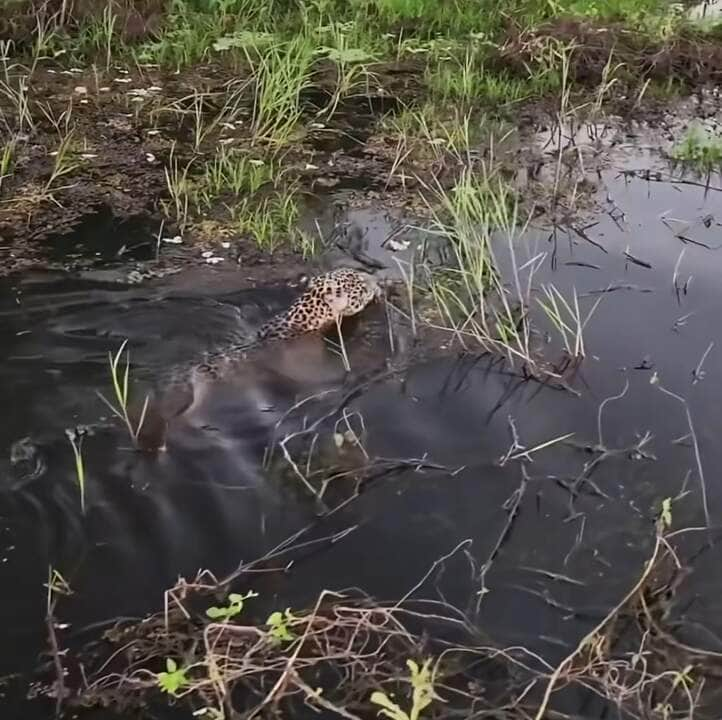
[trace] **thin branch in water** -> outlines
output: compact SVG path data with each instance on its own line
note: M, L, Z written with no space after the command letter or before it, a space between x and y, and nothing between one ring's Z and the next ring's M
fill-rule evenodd
M700 486L704 514L707 527L711 527L710 515L708 504L706 483L701 458L698 440L687 400L681 396L667 389L660 384L658 376L655 374L649 382L656 384L660 391L678 401L683 405L692 441Z
M692 373L693 377L692 383L693 385L702 380L703 380L706 373L702 368L705 361L710 352L713 348L715 343L711 341L702 356L699 362L695 368Z
M605 405L610 402L621 399L626 395L629 387L629 383L628 379L625 379L625 384L623 390L617 395L606 398L601 402L598 411L597 418L598 440L598 446L600 449L605 448L603 437L602 424L602 415Z

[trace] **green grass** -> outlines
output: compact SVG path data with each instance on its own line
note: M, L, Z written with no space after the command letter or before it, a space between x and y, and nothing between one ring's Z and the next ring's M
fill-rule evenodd
M5 180L12 176L14 166L16 158L17 139L15 137L11 137L2 147L0 154L0 191Z
M478 0L456 0L450 3L431 0L321 0L293 3L278 0L171 0L159 36L132 49L137 60L177 68L220 57L235 63L245 61L243 49L248 42L272 35L278 41L289 41L300 36L315 37L316 48L341 46L329 41L329 34L344 34L346 46L373 55L388 54L393 47L402 48L410 40L422 44L437 41L441 35L468 46L470 39L490 43L499 42L510 17L519 28L527 28L565 14L601 20L619 20L638 31L665 38L678 30L685 20L677 5L663 0ZM83 56L108 63L122 49L121 26L113 2L97 2L97 12L88 15L76 32L69 34L57 26L58 16L50 13L40 14L33 53L36 57L50 55L62 48L75 60Z
M439 318L437 327L450 331L463 346L506 354L511 362L522 362L533 366L529 328L524 319L529 299L518 277L514 253L515 239L524 231L525 223L521 222L519 204L511 188L501 179L491 174L464 171L454 187L448 191L440 187L435 188L435 203L431 207L434 217L433 229L448 245L452 256L444 266L427 269L429 291ZM511 254L513 279L511 292L504 284L495 255L493 237L506 239Z
M240 235L251 237L261 249L271 253L278 249L283 243L289 241L296 242L296 226L299 215L298 195L294 187L277 190L262 199L248 198L227 207L233 227Z
M300 101L301 92L310 85L313 53L313 46L307 37L301 35L286 43L274 44L266 49L254 48L255 52L246 50L246 55L252 70L254 81L253 122L253 133L255 138L282 145L288 143L293 137L301 116Z
M280 178L279 172L273 159L265 160L251 155L247 152L237 149L230 149L222 146L215 157L205 164L201 177L196 181L195 190L197 196L209 207L215 199L227 193L237 196L247 193L253 194L266 184L270 183L277 184Z
M441 60L435 66L430 62L425 71L425 79L431 95L435 102L443 106L453 103L469 109L480 103L495 107L504 104L511 104L532 98L547 95L560 89L561 85L560 73L555 64L540 62L534 70L530 70L527 77L513 75L505 70L492 70L485 66L483 56L470 47L461 58L453 57Z
M157 64L165 73L202 63L224 64L222 77L234 79L220 87L199 89L180 99L158 95L157 105L134 105L138 125L149 112L153 126L160 128L159 116L170 114L183 131L192 130L192 148L180 157L174 150L165 171L168 193L162 207L182 232L191 222L225 204L235 229L273 251L283 238L300 236L293 226L299 214L296 189L281 186L280 152L299 143L310 122L329 122L353 95L382 95L393 82L389 94L407 104L378 126L397 146L388 177L405 180L429 164L466 169L499 123L513 117L519 103L549 96L564 116L569 108L585 107L598 113L617 87L631 97L655 93L659 86L640 81L640 88L626 88L635 72L610 55L596 96L572 86L575 51L572 43L526 33L551 20L569 16L591 20L621 22L639 38L667 39L691 26L675 4L662 0L396 0L170 0L154 37L127 46L117 2L100 0L95 13L87 13L78 26L47 10L40 12L27 66L21 69L6 44L0 48L0 119L9 136L33 133L36 108L51 119L32 93L33 70L40 62L92 64L97 87L118 64L131 68L128 78L147 80L145 63ZM498 194L496 189L473 190L464 176L452 194L440 198L440 213L463 225L463 213L476 213L477 226L491 225L490 211L479 204ZM689 137L674 150L675 159L708 171L721 163L718 140ZM76 167L69 126L71 104L45 193L52 193ZM459 266L477 272L487 245L479 238L455 244ZM495 330L488 328L487 337L511 337L518 322L506 309ZM521 39L526 43L522 62L499 61L506 42ZM246 149L232 151L218 144L226 127ZM6 145L0 160L0 183L12 164L14 146ZM398 61L411 79L400 93L399 73L386 72ZM315 252L316 241L302 234L299 246L306 255ZM472 236L468 227L462 227L459 237ZM324 96L320 109L311 101Z
M722 170L722 136L715 134L700 124L693 124L688 129L684 136L673 148L670 154L673 159L684 167L688 168L701 174L707 174Z

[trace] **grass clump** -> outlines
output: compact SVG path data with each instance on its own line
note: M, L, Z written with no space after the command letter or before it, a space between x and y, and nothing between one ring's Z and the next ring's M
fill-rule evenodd
M271 45L267 50L260 52L246 51L255 84L253 107L253 134L256 139L279 145L288 143L292 138L301 116L300 100L301 92L310 85L313 54L313 46L308 37L300 36L286 43Z
M248 153L237 149L227 149L223 145L214 158L204 165L201 177L196 182L196 191L197 199L210 207L214 199L229 193L235 196L256 193L260 188L269 183L276 185L280 177L275 164L272 160L268 161L252 156Z
M238 204L227 206L233 227L240 235L252 237L260 248L268 252L273 252L279 248L284 241L295 238L299 211L297 192L293 186L289 188L280 189L261 199L246 198Z
M708 174L722 170L722 137L699 124L690 126L684 136L672 149L670 154L673 160L685 167L702 174Z
M524 230L519 221L519 204L512 190L501 178L484 172L480 174L465 170L451 191L436 187L438 207L434 212L434 229L450 249L451 257L448 266L430 269L428 285L442 328L451 331L464 348L470 346L503 353L513 362L517 359L533 366L529 327L525 320L528 294L523 292L514 255L514 239ZM511 292L505 287L495 253L494 238L501 235L506 236L511 257L514 282Z

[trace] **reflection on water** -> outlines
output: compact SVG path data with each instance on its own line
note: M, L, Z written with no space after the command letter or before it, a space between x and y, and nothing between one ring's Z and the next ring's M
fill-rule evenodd
M0 499L0 583L8 589L1 601L3 646L15 648L0 659L0 674L31 666L44 643L43 604L48 563L61 570L76 592L61 604L60 614L74 629L109 617L141 614L158 608L164 588L204 567L221 575L262 554L304 527L307 540L350 529L341 541L305 555L286 573L264 582L270 604L304 606L323 588L359 587L383 599L401 596L420 579L435 560L468 538L477 573L451 561L442 581L445 599L467 610L480 606L479 622L499 643L523 643L552 659L560 657L628 588L648 552L661 500L673 496L675 525L698 524L702 519L698 474L683 406L649 382L655 371L663 385L688 400L697 433L713 518L722 504L722 492L713 471L721 462L717 430L721 425L718 309L722 302L718 230L719 197L692 186L618 180L611 171L603 178L617 212L602 213L588 233L606 252L577 235L530 231L523 241L530 258L545 251L547 259L535 278L593 302L595 290L607 290L586 332L589 356L573 380L579 396L527 381L490 357L411 357L403 351L391 366L384 309L374 308L347 330L352 374L344 373L340 356L319 337L254 352L221 382L193 387L193 403L168 423L166 453L138 453L94 392L108 393L107 354L128 337L138 394L161 371L207 349L242 340L266 317L289 301L288 291L262 290L215 297L70 280L5 284L2 297L2 386L6 409L1 443L5 450ZM307 475L342 468L323 494L326 508L353 494L360 477L354 470L366 456L384 472L370 473L355 499L326 518L283 454L284 447ZM87 514L82 516L65 428L87 425L83 448L87 477ZM700 561L706 570L693 576L691 591L709 599L719 594L720 573L706 554ZM555 443L533 454L526 481L516 460L500 460L573 432L575 443ZM709 600L688 607L686 617L722 634ZM578 483L601 438L610 455L595 467L590 483ZM512 506L519 513L498 554L494 553ZM602 400L619 394L628 381L628 392L599 411ZM647 432L653 435L643 454L634 450ZM674 278L694 278L680 294ZM575 580L574 584L554 581L555 572ZM671 221L684 224L684 232L670 230Z

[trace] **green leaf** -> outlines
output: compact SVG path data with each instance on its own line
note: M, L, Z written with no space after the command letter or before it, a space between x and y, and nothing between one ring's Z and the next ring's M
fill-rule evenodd
M360 48L347 48L323 47L318 50L319 54L324 54L332 61L340 63L361 63L370 61L374 59L373 55Z
M178 668L177 663L171 658L166 658L166 665L167 671L158 673L156 677L159 688L164 692L173 695L177 695L178 691L189 684L188 678L186 676L186 669L182 668Z
M666 528L670 528L672 524L672 516L671 507L672 503L671 498L667 497L662 502L662 510L660 515L662 523Z
M257 597L257 593L250 591L244 595L237 593L230 593L228 596L228 605L224 607L220 607L214 606L207 609L206 614L209 618L214 619L226 618L229 619L236 616L242 611L245 600L253 597Z
M220 38L213 44L213 49L218 52L223 52L235 48L262 47L267 46L277 38L271 33L244 31Z
M206 615L212 619L216 619L227 616L227 610L224 608L220 608L215 606L211 606L206 611Z
M382 691L376 691L372 693L370 700L373 703L382 707L378 714L389 718L392 720L409 720L409 716Z
M270 627L269 634L274 642L291 642L296 639L297 635L288 627L288 624L293 622L298 618L287 608L284 613L277 611L273 612L267 619L266 624Z

